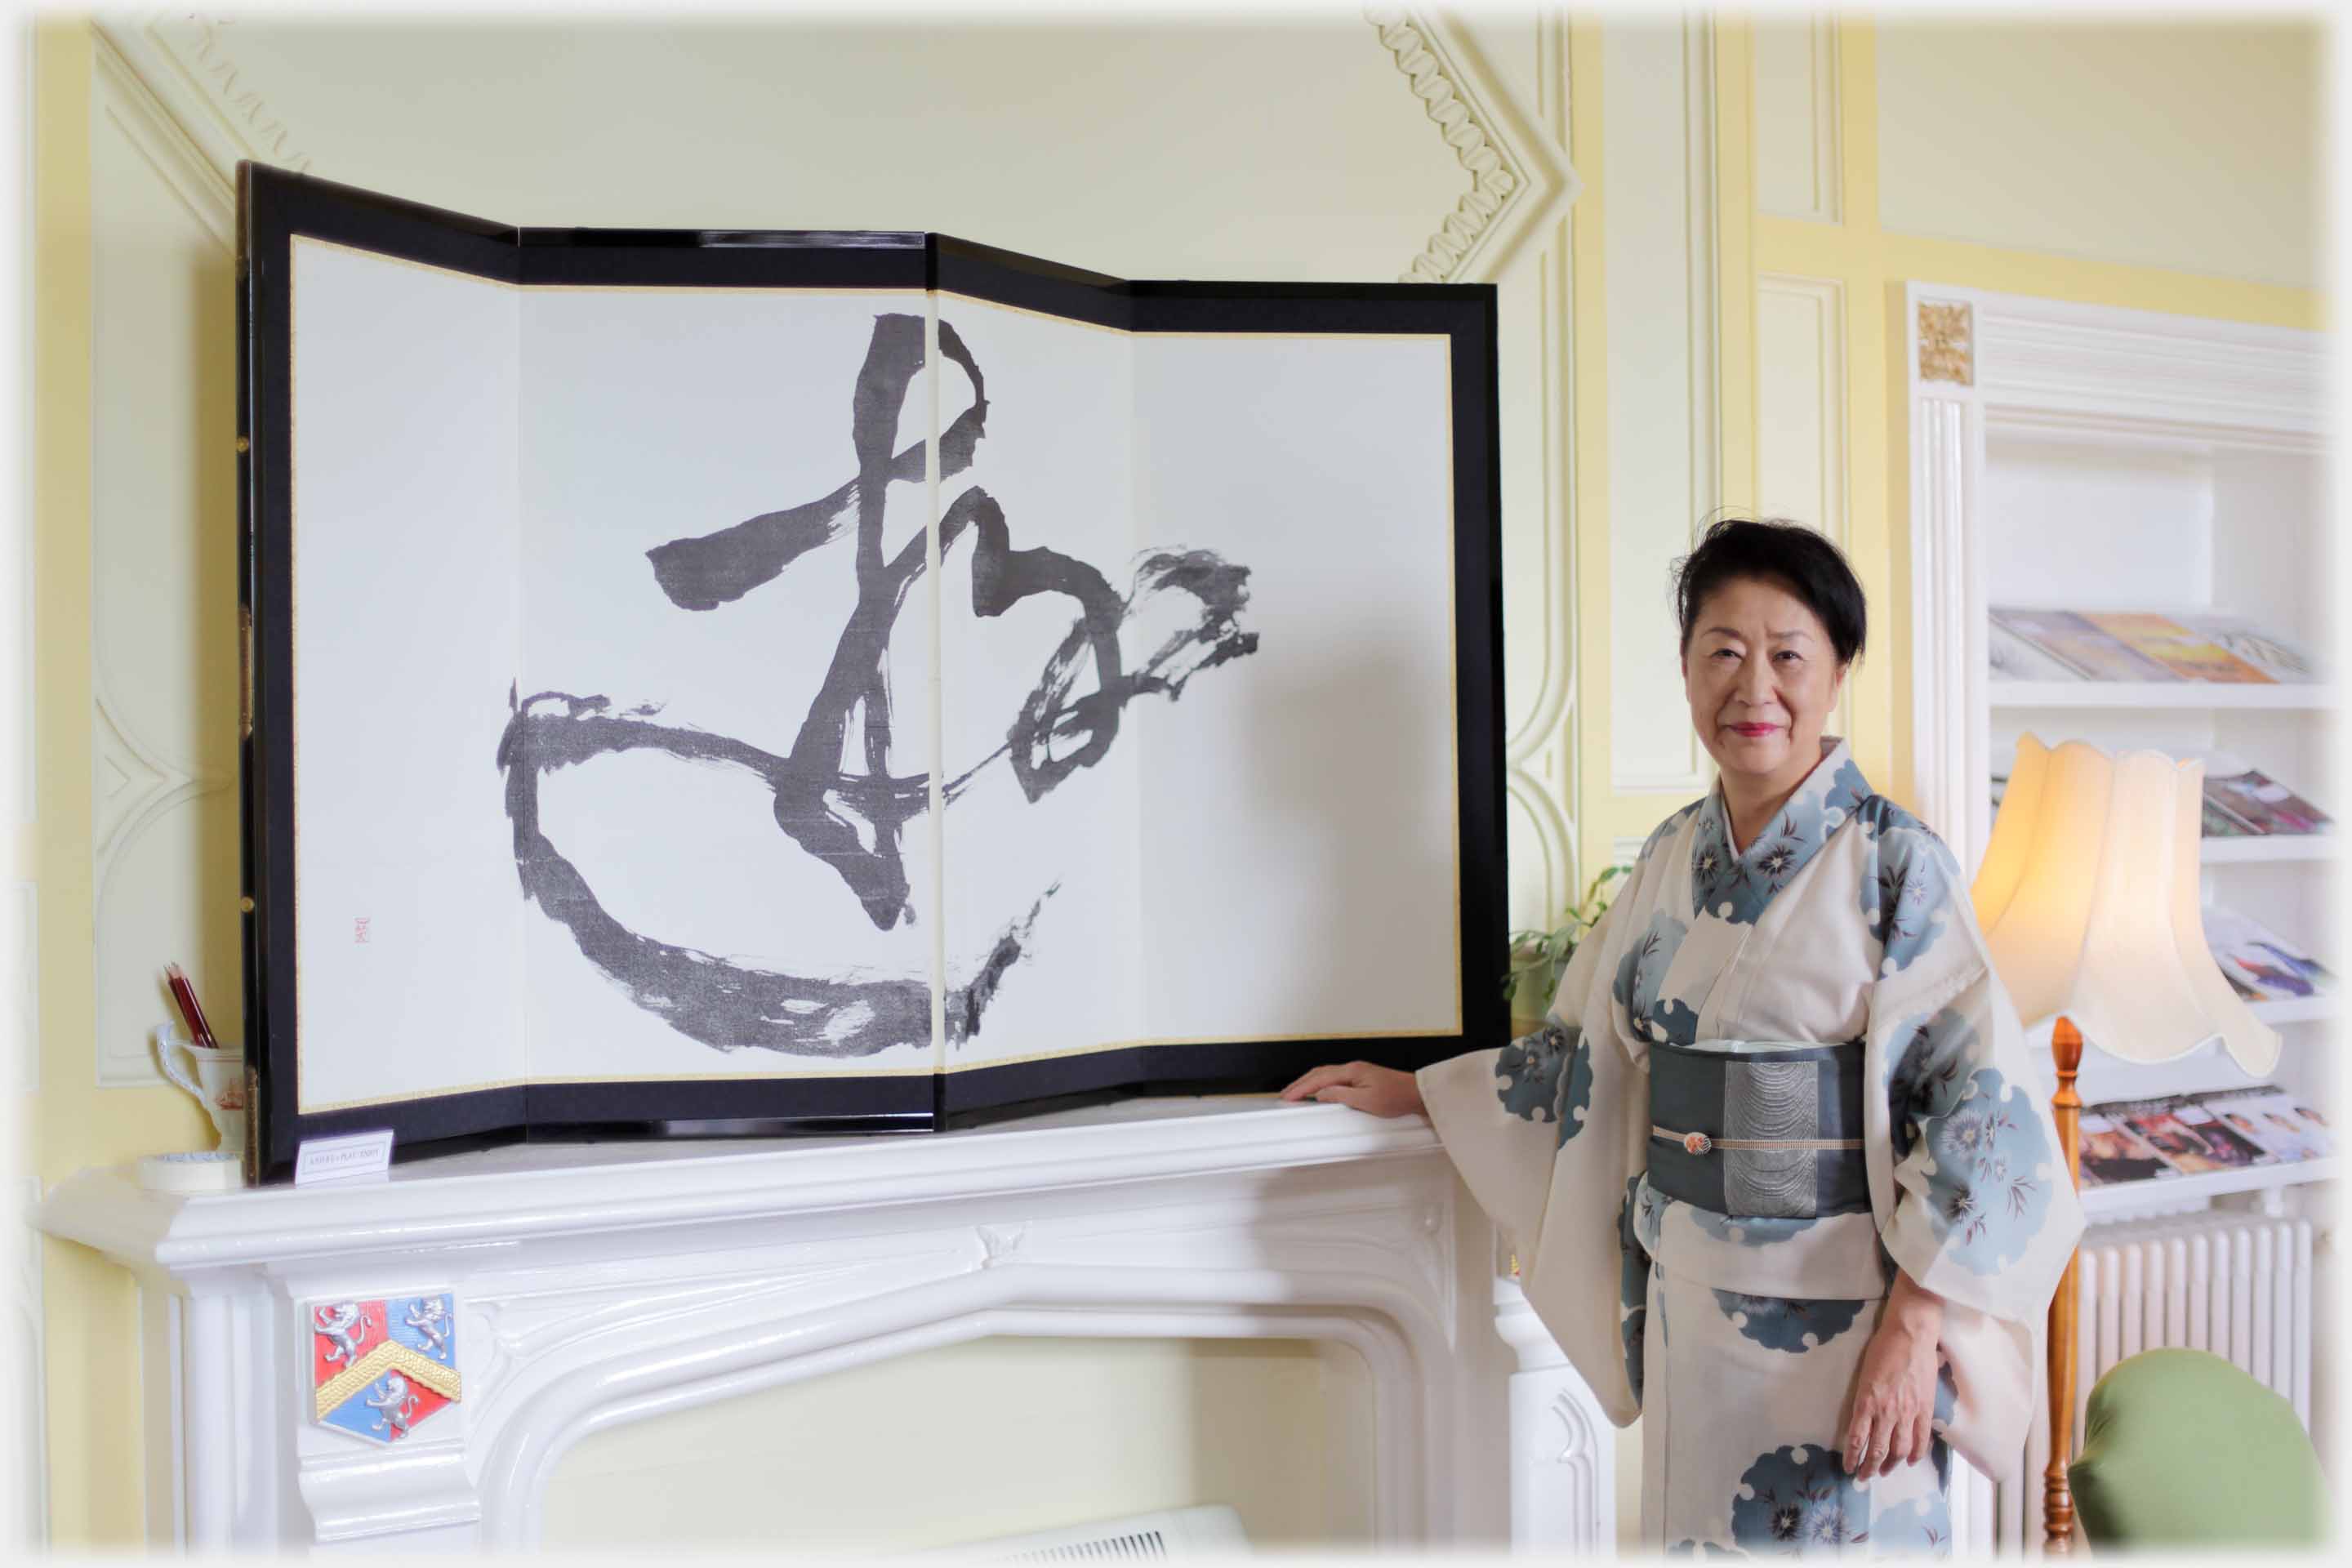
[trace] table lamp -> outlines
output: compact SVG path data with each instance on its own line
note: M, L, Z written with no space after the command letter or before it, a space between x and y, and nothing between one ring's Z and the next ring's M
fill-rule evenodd
M2111 1055L2141 1064L2168 1060L2217 1041L2248 1073L2265 1075L2279 1059L2280 1037L2248 1011L2209 952L2199 910L2203 763L2138 750L2113 757L2086 742L2070 740L2053 750L2024 735L1970 896L1997 971L2025 1023L2053 1017L2053 1052L2058 1078L2053 1110L2070 1179L2079 1184L2079 1099L2074 1087L2085 1036ZM2071 1258L2051 1307L2048 1350L2051 1457L2045 1474L2045 1551L2069 1550L2074 1512L2066 1478L2076 1342L2076 1265Z

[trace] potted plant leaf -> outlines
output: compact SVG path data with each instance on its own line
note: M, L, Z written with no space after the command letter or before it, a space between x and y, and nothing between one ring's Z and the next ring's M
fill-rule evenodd
M1510 966L1504 981L1515 1037L1539 1029L1549 1008L1559 979L1570 963L1579 944L1597 924L1618 891L1618 884L1633 868L1621 863L1604 868L1590 883L1581 900L1567 910L1559 923L1549 931L1525 930L1510 932L1508 957Z

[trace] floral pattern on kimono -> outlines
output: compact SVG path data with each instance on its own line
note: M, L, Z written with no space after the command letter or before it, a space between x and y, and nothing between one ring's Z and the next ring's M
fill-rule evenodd
M1759 1457L1741 1475L1741 1492L1732 1505L1731 1527L1736 1541L1751 1548L1770 1546L1794 1552L1836 1547L1867 1539L1871 1512L1857 1483L1847 1475L1841 1453L1817 1447L1784 1446Z
M1865 1299L1805 1299L1751 1295L1717 1289L1712 1291L1718 1309L1746 1337L1768 1348L1797 1354L1817 1347L1852 1327L1869 1303Z
M1514 1115L1554 1123L1560 1144L1575 1134L1589 1103L1591 1085L1591 1052L1579 1029L1549 1022L1542 1028L1503 1047L1497 1065L1502 1103Z
M1960 870L1940 841L1907 812L1874 794L1842 742L1824 741L1822 760L1749 846L1734 850L1720 790L1673 815L1652 834L1612 907L1562 972L1545 1026L1524 1039L1432 1065L1418 1075L1432 1120L1475 1199L1514 1243L1528 1299L1614 1423L1644 1422L1643 1533L1650 1543L1763 1552L1834 1542L1858 1551L1949 1550L1948 1441L1988 1472L2004 1470L2023 1446L2041 1321L2084 1223L2021 1031L1975 925ZM1708 1054L1824 1046L1860 1052L1866 1206L1801 1218L1727 1215L1664 1196L1648 1184L1650 1047L1662 1042ZM1840 1414L1896 1268L1946 1300L1931 1459L1859 1483L1843 1474Z

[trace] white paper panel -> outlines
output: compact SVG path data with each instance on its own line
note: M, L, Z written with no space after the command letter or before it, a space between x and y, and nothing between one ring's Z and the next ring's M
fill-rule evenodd
M518 667L517 428L519 294L501 285L297 238L293 255L294 579L297 968L301 1110L519 1080L523 1072L521 923L508 832L495 804L494 756L506 719L506 674Z
M861 714L838 718L827 741L821 694L857 612L858 507L852 403L881 318L893 318L919 353L922 293L542 289L526 295L523 445L526 625L521 692L608 698L604 721L718 737L766 768L796 755L814 768L866 774ZM927 816L902 825L899 860L917 918L871 919L858 889L886 871L871 826L835 798L829 803L849 837L828 858L779 826L776 790L757 768L650 748L604 751L543 776L541 826L622 934L593 963L576 932L534 904L527 920L534 1079L929 1070L932 854ZM901 611L880 667L897 700L890 772L917 780L929 769L929 609L919 583ZM896 420L879 426L890 451L913 454L913 481L882 485L881 552L923 550L925 392L918 373ZM920 994L900 1045L846 1055L872 1014L826 986L892 979ZM822 540L736 597L700 608L697 595L760 556L763 539ZM758 525L709 547L676 580L690 602L673 600L647 552L804 507L801 517ZM819 1046L803 1053L772 1048L774 1019L806 1018ZM726 995L793 995L745 1020L727 1014ZM666 963L647 957L647 942L705 956ZM499 814L498 774L483 773L480 799ZM509 856L506 897L521 907Z
M1145 1031L1140 975L1148 963L1141 923L1141 716L1168 700L1143 694L1103 717L1104 675L1087 631L1098 627L1117 648L1121 676L1132 679L1146 666L1163 620L1146 606L1122 625L1122 605L1135 592L1133 370L1137 342L1128 334L946 296L940 298L941 331L958 335L982 375L988 396L987 432L968 471L941 480L943 512L976 489L1002 509L1012 559L989 554L971 529L950 547L940 580L944 777L971 781L944 818L948 986L965 992L992 959L1020 952L980 1011L978 1033L948 1049L951 1068L1135 1040ZM940 417L944 428L970 404L966 374L943 353ZM974 613L974 574L1031 592L997 616ZM1023 731L1027 786L1017 773L1010 747L1024 712L1067 714L1035 742ZM1038 696L1050 666L1059 672L1051 698Z
M1243 625L1260 637L1255 652L1198 674L1180 702L1134 705L1142 783L1145 1026L1159 1038L1452 1031L1460 1019L1449 345L1442 337L1196 336L1139 340L1136 393L1139 537L1155 549L1206 550L1250 570Z
M306 836L305 875L357 898L430 854L456 905L390 922L461 932L467 970L419 947L404 996L455 997L523 1038L533 1080L929 1071L934 954L972 1036L950 1029L950 1067L1156 1040L1453 1031L1460 1023L1450 372L1443 337L1131 336L949 297L940 315L986 385L986 427L967 469L942 475L939 503L1003 520L998 538L975 521L949 545L935 603L923 559L923 434L931 416L919 294L564 289L506 292L417 268L355 261L382 299L331 341L343 384L303 382L304 460L331 466L340 545L303 584L340 616L298 667L333 692L370 691L345 604L435 605L401 712L398 785L359 726L305 733L305 788L331 791L352 826L331 859ZM1100 663L1086 644L1045 698L1036 694L1079 626L1081 608L1118 647L1115 735L1092 763L1074 763L1105 719ZM356 430L426 411L465 434L407 446L433 458L393 473ZM329 945L352 916L306 903L306 978L340 980ZM971 374L942 353L938 420L950 428L976 402ZM395 563L364 542L389 533L375 509L430 516ZM408 1089L338 1054L344 1100ZM879 774L910 793L898 821L859 793ZM484 1081L476 1040L428 1083ZM956 793L935 823L920 785L936 766ZM1247 601L1230 623L1207 608L1240 573ZM975 614L975 588L1026 590L999 614ZM1046 715L1046 735L1019 738L1027 778L1011 756L1024 712ZM940 734L932 735L932 617L940 621ZM383 964L381 916L361 962Z

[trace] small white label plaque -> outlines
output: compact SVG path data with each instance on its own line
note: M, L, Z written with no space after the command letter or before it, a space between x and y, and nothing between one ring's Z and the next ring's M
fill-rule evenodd
M379 1178L388 1173L394 1136L390 1128L348 1134L303 1140L299 1147L294 1179L297 1185Z

